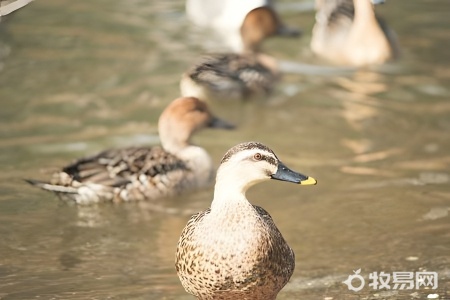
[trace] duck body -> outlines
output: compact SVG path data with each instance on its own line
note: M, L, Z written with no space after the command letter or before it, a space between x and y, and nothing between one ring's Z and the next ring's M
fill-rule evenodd
M311 43L311 48L314 53L334 63L343 65L360 66L383 63L398 56L398 44L395 35L379 17L375 14L373 6L370 0L316 0L317 13L316 14L316 24L314 25Z
M186 291L202 299L275 299L277 294L286 284L290 278L295 268L295 258L293 250L287 244L268 213L263 208L251 205L247 207L235 206L229 206L233 211L227 212L227 217L222 216L223 210L220 215L207 210L192 217L181 236L189 235L192 239L186 240L181 240L179 246L191 250L185 253L179 252L179 260L191 261L191 265L179 265L179 272L196 274L201 269L201 276L186 276L181 279ZM191 241L203 241L200 243Z
M280 75L275 61L269 57L261 55L248 54L223 53L225 54L211 54L203 56L199 61L192 66L183 75L180 83L181 93L184 96L193 96L202 99L207 99L230 100L235 99L242 100L260 96L264 97L270 94L274 86Z
M293 250L288 245L269 214L263 208L250 204L245 196L245 191L254 184L269 179L275 179L303 184L315 184L315 180L290 170L281 163L270 149L259 143L251 142L237 145L228 151L223 158L217 174L214 199L210 208L193 216L188 222L182 233L177 247L175 264L178 275L185 290L200 299L247 299L270 300L275 299L278 293L288 282L295 268L295 258Z
M248 0L246 1L234 0L214 1L206 0L186 0L186 12L190 21L199 26L221 29L230 28L230 29L239 30L247 14L252 10L259 7L271 6L271 1L265 0Z
M54 192L63 200L80 204L87 204L105 202L122 202L147 200L174 196L186 191L204 187L210 184L214 174L212 162L207 152L200 148L186 150L196 152L191 161L190 154L186 159L182 159L184 153L173 154L158 146L152 147L134 147L119 149L112 149L101 152L93 156L82 158L65 167L61 171L54 174L49 183L45 183L33 180L28 181L33 184Z
M227 47L234 52L242 52L245 48L245 42L242 37L242 31L257 33L263 30L270 30L270 35L293 36L298 36L300 32L296 29L284 26L274 8L271 0L247 0L245 1L235 0L213 1L207 0L186 0L186 12L189 20L197 26L213 30L215 34L220 36L220 39L223 43L222 47Z
M273 57L260 53L260 46L265 39L271 36L279 34L294 36L298 36L299 32L285 27L280 21L278 16L268 2L251 0L243 1L229 0L220 4L216 1L205 1L205 11L210 6L216 7L217 10L226 15L236 10L236 16L245 13L245 18L233 25L228 24L230 28L236 27L236 34L239 46L233 48L231 52L210 54L205 55L192 65L182 76L180 84L181 94L186 97L192 96L204 100L217 99L221 100L236 99L242 100L259 96L268 96L280 75L278 63ZM203 3L199 0L188 1L188 8L190 3ZM233 38L233 34L225 33L226 37ZM223 13L220 9L228 11ZM212 15L210 20L215 20ZM230 7L234 9L225 10ZM232 21L231 17L226 19ZM247 7L252 9L248 11Z
M206 127L231 128L231 125L213 116L209 111L206 104L195 98L180 98L173 101L164 111L161 116L158 124L162 146L144 147L133 147L118 149L110 149L89 157L82 158L56 172L48 183L35 180L26 180L31 184L55 193L62 199L74 202L78 204L87 204L103 202L122 202L148 200L172 196L209 185L214 177L214 171L211 159L206 150L189 142L192 134L196 131Z

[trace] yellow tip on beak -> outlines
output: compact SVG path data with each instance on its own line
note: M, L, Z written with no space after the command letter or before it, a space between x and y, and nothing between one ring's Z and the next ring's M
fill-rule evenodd
M317 183L316 179L312 178L313 177L309 177L305 180L303 180L299 182L299 184L304 185L316 185Z

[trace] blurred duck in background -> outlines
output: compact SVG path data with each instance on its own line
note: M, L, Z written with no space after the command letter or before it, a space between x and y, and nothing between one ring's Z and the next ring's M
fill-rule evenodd
M220 100L243 100L259 96L266 96L271 92L280 75L277 61L272 57L260 52L262 42L267 38L283 31L292 32L281 25L278 17L270 6L257 7L246 14L244 22L239 29L241 51L237 53L233 52L205 55L190 67L182 76L180 86L182 96L190 96L205 100L215 99ZM233 4L234 9L238 10L236 1L225 1L224 3L229 5ZM248 5L247 0L243 1L240 10ZM199 0L190 0L187 5L195 3ZM210 5L219 2L212 0ZM248 1L250 4L255 1Z
M186 0L186 12L189 19L192 23L200 27L211 29L220 35L225 45L229 47L231 51L238 52L242 52L246 47L242 34L247 35L251 35L253 31L260 32L262 27L268 36L273 35L290 36L295 37L300 35L300 31L297 29L286 27L280 19L273 6L273 1L267 0L223 0L219 1L207 0Z
M399 54L399 47L395 33L387 26L385 22L376 15L374 9L374 5L384 3L384 0L316 0L316 22L312 33L311 48L314 53L336 64L354 66L362 66L374 64L381 64L391 59L397 58Z
M205 103L195 98L177 98L161 114L158 124L159 134L162 146L144 147L133 147L107 150L93 156L82 158L65 167L60 171L55 173L49 182L43 182L35 180L25 180L31 184L55 193L62 199L79 204L89 204L103 202L124 202L144 200L150 200L177 195L191 190L208 186L214 178L215 173L211 159L206 150L191 143L191 138L194 133L205 128L217 128L232 129L232 125L212 115Z
M270 94L274 86L280 77L280 74L276 60L268 55L247 53L243 54L229 53L223 54L213 54L205 55L196 63L187 70L182 76L180 84L181 94L184 96L189 96L196 97L205 101L209 101L246 100L257 97L265 97Z

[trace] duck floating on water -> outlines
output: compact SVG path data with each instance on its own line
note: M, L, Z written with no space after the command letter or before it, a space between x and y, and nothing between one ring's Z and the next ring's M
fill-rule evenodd
M220 1L202 0L186 0L186 12L189 20L194 24L200 27L211 29L220 36L222 41L224 41L224 46L228 46L233 52L242 52L246 46L241 36L241 32L258 32L262 27L266 30L270 30L270 35L276 35L292 37L300 34L300 30L285 26L273 6L273 1L267 0L224 0Z
M213 201L210 208L192 216L183 230L177 246L175 266L180 280L186 291L200 299L222 299L273 300L289 280L294 270L295 264L294 252L288 245L269 214L263 208L251 204L247 199L245 193L254 184L271 179L280 180L303 185L317 184L315 179L290 170L279 160L273 151L263 144L255 142L241 143L230 149L225 155L217 172Z
M264 39L277 34L281 34L298 36L298 31L287 29L280 21L273 8L264 1L246 1L226 0L222 5L220 1L212 1L192 0L187 3L189 8L192 3L203 3L203 7L208 10L209 6L218 6L223 5L224 15L232 15L233 11L246 12L244 20L236 23L236 27L239 43L234 52L206 54L191 66L182 76L180 86L182 95L196 97L206 101L211 100L244 100L257 97L266 97L272 90L280 76L277 59L262 53L260 47ZM234 21L232 17L228 21Z
M374 5L379 4L384 2L384 0L316 0L316 21L312 33L311 48L314 53L321 57L336 64L354 66L362 66L374 64L381 64L391 59L397 58L399 54L399 48L397 39L395 33L375 14Z
M225 53L227 54L213 54L205 55L186 72L182 76L180 84L181 94L184 96L193 96L206 101L213 100L225 101L228 100L246 100L257 97L265 97L271 93L275 84L280 79L280 73L278 70L277 62L271 57L260 54L246 53L248 54Z
M183 192L207 186L211 183L214 177L214 169L211 159L206 150L198 146L191 144L191 136L203 128L217 128L232 129L232 125L212 115L206 104L198 99L191 98L179 98L170 103L160 116L158 124L159 134L162 146L144 147L135 147L107 150L89 157L82 158L65 167L60 171L55 173L49 182L43 182L35 180L25 180L31 184L55 193L62 199L75 202L79 204L87 204L103 202L121 202L145 200L150 200L177 195Z

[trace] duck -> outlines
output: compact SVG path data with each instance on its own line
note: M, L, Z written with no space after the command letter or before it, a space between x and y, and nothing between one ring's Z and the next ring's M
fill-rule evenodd
M268 37L279 34L294 36L298 36L300 32L288 28L283 25L272 7L267 2L226 0L220 5L221 1L211 1L193 0L186 3L188 8L194 4L203 6L207 12L211 5L215 10L224 9L223 15L230 16L224 20L233 21L232 12L239 13L246 11L245 19L236 27L239 44L230 51L223 51L204 54L182 74L180 85L181 95L188 97L197 97L205 101L244 100L267 97L272 91L281 75L277 60L272 56L262 53L261 44ZM232 38L233 34L225 32L225 38ZM246 7L253 7L248 13ZM257 3L264 6L255 7Z
M271 149L259 142L245 142L235 146L226 152L217 171L213 201L209 208L192 216L182 231L176 249L175 267L179 278L185 290L199 299L244 299L273 300L290 279L295 267L295 255L283 237L268 212L261 207L251 204L246 197L246 192L251 186L270 179L284 181L302 185L314 185L318 182L314 178L295 172L282 163Z
M395 34L382 19L377 16L374 9L374 5L384 3L384 0L316 0L316 21L313 28L310 46L313 53L335 64L359 67L371 65L382 64L390 60L398 58L399 54L399 45Z
M176 196L188 191L206 187L213 182L215 171L210 157L206 150L201 147L191 143L192 136L197 132L205 128L212 128L233 129L233 125L213 115L205 102L193 97L181 97L172 101L164 110L160 116L158 123L158 129L161 146L140 146L106 150L91 156L83 157L55 172L48 182L31 179L24 179L29 183L42 189L53 192L63 200L82 205L104 202L127 202L147 200Z
M295 37L300 35L300 30L286 26L282 21L275 9L271 0L245 0L247 1L233 0L214 1L206 0L186 0L186 13L189 20L195 25L201 28L211 29L215 34L220 36L225 47L229 47L234 52L241 52L244 48L244 42L241 35L242 30L248 33L254 32L258 33L262 29L270 31L270 35L276 35L290 37Z
M197 97L205 101L240 101L258 98L265 98L271 94L276 83L280 79L281 75L276 60L269 56L261 54L245 53L246 54L228 53L213 53L204 55L183 74L180 83L181 95Z

